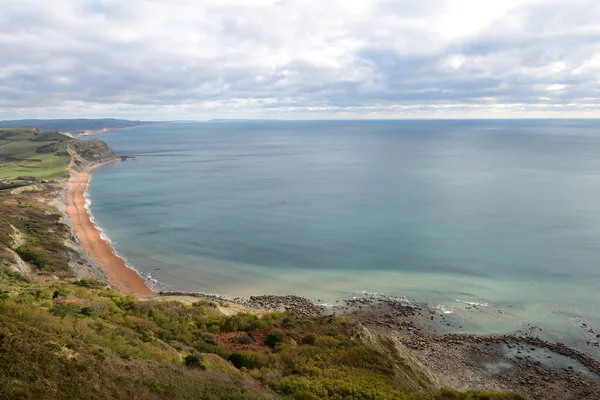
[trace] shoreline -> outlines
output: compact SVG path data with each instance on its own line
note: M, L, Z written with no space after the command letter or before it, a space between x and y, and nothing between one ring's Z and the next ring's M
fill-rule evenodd
M96 129L89 130L85 130L83 133L75 134L75 137L92 136L103 133L130 128L142 127L151 125L155 125L153 124L142 124L140 125L136 125L120 127L111 127Z
M134 270L128 266L124 260L116 254L110 243L102 238L102 232L94 225L89 212L85 207L86 203L85 194L92 173L101 167L122 160L117 159L94 165L85 171L71 176L68 181L69 187L67 193L67 212L72 222L75 233L80 242L83 249L103 272L109 284L121 292L130 295L135 295L142 298L155 296L156 294L146 283L144 279Z
M381 298L356 298L344 300L330 309L304 297L291 295L283 296L266 295L230 298L226 296L172 291L153 291L136 271L130 268L101 235L102 231L96 227L86 207L85 193L92 173L103 166L118 161L117 159L96 165L70 178L67 196L69 215L82 248L99 266L111 286L120 292L142 298L162 299L193 303L201 299L212 301L218 304L225 303L235 304L257 312L288 311L306 318L330 318L337 315L356 321L363 327L366 341L372 335L382 334L396 346L410 350L411 358L425 367L439 386L451 386L463 391L475 388L496 391L514 391L527 397L545 399L566 398L591 399L600 389L600 361L589 352L526 333L504 334L439 333L433 326L448 325L444 313L421 304L406 304L397 299ZM456 373L457 364L467 373Z

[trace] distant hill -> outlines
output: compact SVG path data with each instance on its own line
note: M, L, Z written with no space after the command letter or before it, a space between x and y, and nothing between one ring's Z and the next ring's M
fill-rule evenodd
M0 121L0 127L4 127L8 128L17 127L30 126L37 127L44 131L80 132L85 131L93 131L113 128L123 128L158 123L158 121L135 121L119 119L106 118L108 119L51 119L47 120L37 119L11 120Z

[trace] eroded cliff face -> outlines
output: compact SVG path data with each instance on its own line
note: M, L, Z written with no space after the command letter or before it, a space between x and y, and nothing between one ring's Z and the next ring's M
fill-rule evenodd
M92 139L90 140L73 140L69 142L68 147L69 154L71 155L72 161L70 165L71 172L82 172L94 165L118 159L118 157L107 144L97 139Z
M38 282L77 278L81 279L88 278L105 282L104 274L82 249L78 239L72 230L72 226L67 214L66 182L29 185L11 190L0 191L0 271L4 267Z

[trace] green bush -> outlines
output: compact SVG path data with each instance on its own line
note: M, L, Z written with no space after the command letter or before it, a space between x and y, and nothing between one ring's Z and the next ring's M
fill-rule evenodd
M6 291L0 290L0 300L4 300L9 298L9 293Z
M70 294L69 290L63 287L60 287L54 290L52 298L55 299L62 297L66 297Z
M49 311L54 315L59 317L74 316L80 315L81 309L79 305L70 303L58 303L53 306Z
M25 246L21 246L15 250L21 258L25 261L30 263L41 269L48 265L48 260L41 254L35 250L31 248Z
M233 353L228 357L228 361L230 361L236 368L240 369L244 368L248 369L252 368L253 364L251 360L249 358L242 354L238 353Z
M203 360L199 357L195 355L189 355L185 357L184 361L186 366L192 368L196 368L204 370L206 367L203 362Z
M303 344L313 345L316 343L317 337L315 334L311 333L310 333L303 336L302 341Z
M320 398L309 392L305 391L299 391L294 394L293 397L294 400L320 400Z
M76 285L84 288L97 289L102 289L106 287L107 286L105 283L91 279L83 279L73 283Z
M95 313L95 309L92 307L82 307L80 310L80 314L86 316L91 316Z
M278 344L282 342L283 338L283 333L281 329L275 328L270 331L266 338L264 342L264 344L272 348L275 348Z

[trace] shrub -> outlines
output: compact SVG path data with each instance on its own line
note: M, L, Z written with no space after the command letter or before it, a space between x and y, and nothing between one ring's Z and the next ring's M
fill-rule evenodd
M28 247L22 246L18 248L17 247L16 251L21 258L25 261L30 263L41 269L48 265L48 260L44 256L40 254L35 250Z
M316 343L317 337L315 334L309 333L310 334L306 334L302 339L302 343L304 344L313 345Z
M256 341L248 334L243 334L232 338L232 342L247 345L253 344Z
M64 297L68 296L69 292L66 288L58 287L54 292L52 298L55 299L60 297Z
M200 336L201 338L208 342L209 340L213 342L216 340L216 335L212 333L208 332L204 332L200 334Z
M281 329L275 328L270 331L266 338L264 342L264 344L272 348L275 348L278 344L282 342L283 337L283 333Z
M71 316L75 316L80 314L81 310L80 306L76 304L68 303L60 303L55 305L49 310L53 315L61 317Z
M190 368L196 368L204 370L206 367L204 364L202 359L196 355L189 355L185 357L184 361L186 366Z
M319 400L319 397L318 397L311 393L306 391L299 391L293 395L293 399L296 400Z
M91 316L95 313L95 309L92 307L82 307L80 311L80 314L87 316Z
M243 368L250 369L252 368L252 362L249 358L242 354L238 353L233 353L228 357L228 361L230 361L236 368L241 369Z
M9 298L9 293L6 291L0 291L0 300L4 300Z
M74 283L75 285L86 288L95 289L102 289L106 287L107 286L105 283L91 279L83 279Z
M327 348L333 348L337 347L340 343L341 342L337 339L330 336L321 336L317 338L316 337L315 344L317 346Z

